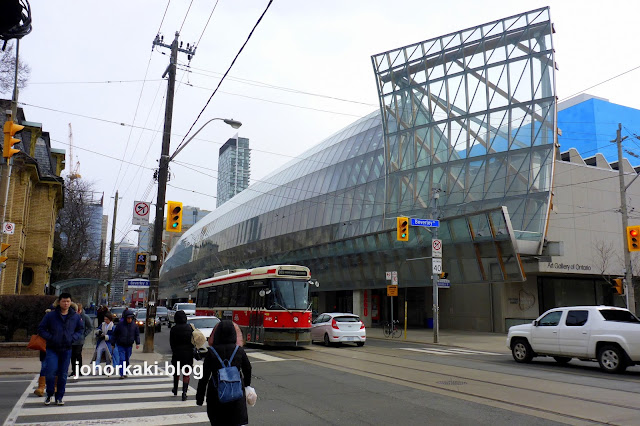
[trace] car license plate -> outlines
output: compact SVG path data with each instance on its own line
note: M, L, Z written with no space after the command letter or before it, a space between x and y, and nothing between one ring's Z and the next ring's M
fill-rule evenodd
M347 341L354 341L355 339L355 337L347 337Z

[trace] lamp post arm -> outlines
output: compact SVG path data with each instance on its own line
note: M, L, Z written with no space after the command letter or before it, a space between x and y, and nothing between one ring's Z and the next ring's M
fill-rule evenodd
M235 129L239 128L242 124L239 122L232 119L214 118L208 121L201 126L191 137L178 147L178 149L168 158L167 163L171 162L181 150L185 148L187 144L197 136L199 132L203 130L207 125L213 121L217 120L221 120L233 127Z

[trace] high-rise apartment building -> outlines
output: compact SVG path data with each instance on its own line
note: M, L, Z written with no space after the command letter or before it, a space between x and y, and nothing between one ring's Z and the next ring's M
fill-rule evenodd
M218 207L249 186L250 170L250 158L249 139L236 136L228 140L219 150L218 171L217 196L216 208Z

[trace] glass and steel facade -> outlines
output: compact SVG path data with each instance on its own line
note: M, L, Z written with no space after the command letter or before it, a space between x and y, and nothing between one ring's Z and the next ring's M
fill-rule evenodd
M430 273L423 262L406 262L410 259L430 256L432 234L425 228L411 227L409 244L395 241L396 216L428 218L435 214L442 220L439 235L445 242L445 263L458 283L524 281L519 255L539 252L548 218L555 147L555 101L553 52L548 8L544 8L373 56L372 60L379 91L381 109L351 124L229 200L188 230L167 258L161 270L160 297L180 297L183 288L220 270L253 267L270 264L300 264L310 267L312 276L321 282L321 291L385 288L385 271L398 270L401 287L429 287ZM437 213L433 194L439 190Z
M217 200L216 206L218 207L249 186L250 172L250 158L249 139L236 136L228 140L219 150L218 169Z

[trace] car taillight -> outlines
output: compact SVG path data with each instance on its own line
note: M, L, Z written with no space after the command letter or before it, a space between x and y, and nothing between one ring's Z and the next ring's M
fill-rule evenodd
M339 329L339 326L338 328L337 323L335 319L332 319L332 321L331 325L333 329Z
M362 321L361 323L361 325L360 329L365 329L365 325Z

